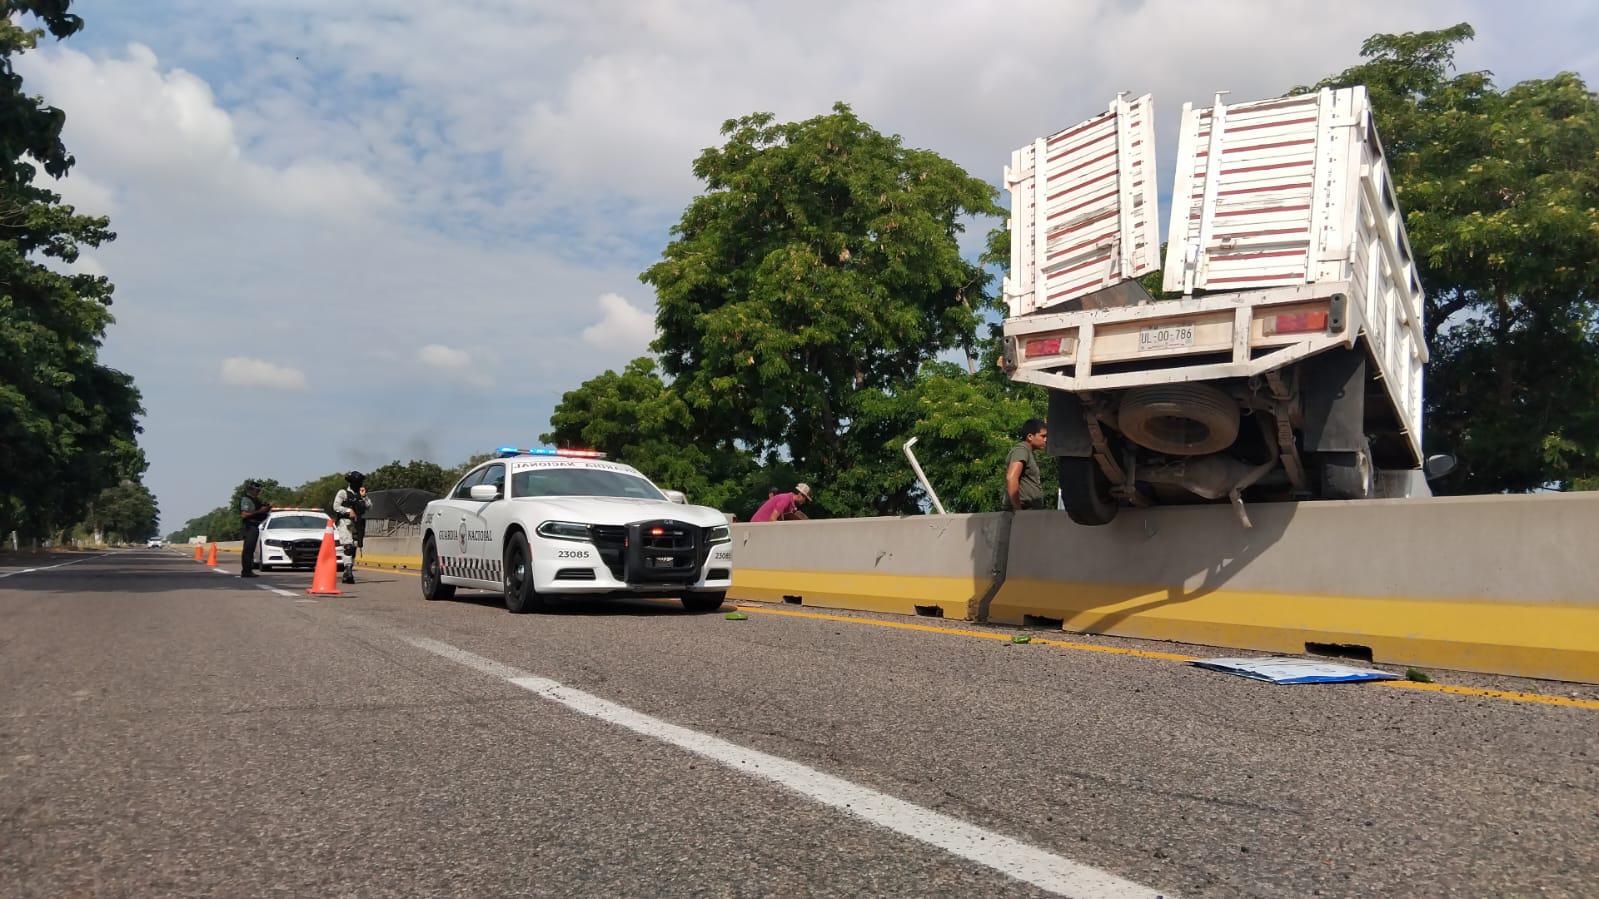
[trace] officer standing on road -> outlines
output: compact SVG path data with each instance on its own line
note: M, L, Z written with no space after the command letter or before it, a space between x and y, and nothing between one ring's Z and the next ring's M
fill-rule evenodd
M1026 421L1021 428L1019 435L1020 441L1012 449L1007 457L1005 473L1005 492L1008 510L1015 511L1046 508L1042 493L1041 477L1035 454L1046 446L1048 433L1044 421L1034 418Z
M241 577L257 577L253 569L258 541L260 524L269 516L271 505L260 500L260 485L253 481L247 481L239 506L242 528Z
M333 510L337 520L337 538L345 556L344 583L354 583L353 571L358 547L364 543L364 517L370 506L370 501L366 499L366 489L364 485L364 473L353 469L346 474L347 487L338 491L334 499Z

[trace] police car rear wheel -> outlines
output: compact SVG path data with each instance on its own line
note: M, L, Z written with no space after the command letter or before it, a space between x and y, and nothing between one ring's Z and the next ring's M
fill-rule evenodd
M423 598L428 601L445 600L453 598L456 589L454 585L443 584L440 575L440 567L435 542L431 535L425 539L423 546L421 583Z
M508 610L514 613L523 613L542 607L543 601L534 589L531 552L525 535L517 530L507 541L503 561L505 602Z

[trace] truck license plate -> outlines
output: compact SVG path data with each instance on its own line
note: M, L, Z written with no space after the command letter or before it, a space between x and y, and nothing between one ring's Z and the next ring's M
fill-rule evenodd
M1192 347L1195 340L1195 330L1192 324L1177 325L1145 328L1139 332L1139 352Z

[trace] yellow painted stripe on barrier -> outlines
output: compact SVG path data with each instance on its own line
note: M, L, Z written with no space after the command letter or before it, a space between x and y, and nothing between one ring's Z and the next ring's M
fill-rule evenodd
M357 559L358 566L362 565L402 570L419 571L421 567L420 556L416 557L400 555L362 554Z
M1356 644L1369 647L1377 661L1594 683L1599 681L1599 606L1585 606L1401 597L1330 596L1217 589L1185 595L1162 588L1053 582L1016 578L1007 581L991 605L990 621L1020 623L1026 614L1061 619L1066 630L1303 654L1306 641Z
M735 569L731 593L738 599L779 602L786 596L801 595L808 604L862 611L914 615L918 606L938 606L947 618L972 618L970 606L990 588L991 580L970 575L962 576L892 575L869 573L794 571L776 569Z

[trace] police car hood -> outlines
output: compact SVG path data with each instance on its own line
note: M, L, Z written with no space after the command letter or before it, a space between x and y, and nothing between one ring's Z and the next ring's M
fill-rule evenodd
M532 497L513 499L515 503L525 507L528 517L535 519L534 524L549 520L571 521L585 524L624 525L636 522L666 519L704 527L728 524L728 519L722 512L708 507L673 503L668 501L612 497Z

